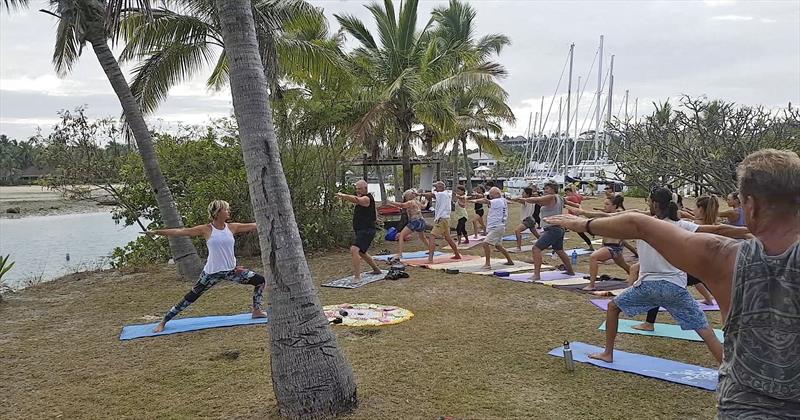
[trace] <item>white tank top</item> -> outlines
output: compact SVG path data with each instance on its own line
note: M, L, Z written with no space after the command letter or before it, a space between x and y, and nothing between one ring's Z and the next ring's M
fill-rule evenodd
M209 252L207 261L203 270L207 274L211 274L219 272L233 270L236 266L236 259L234 253L234 245L235 239L226 222L224 229L217 229L211 223L212 231L207 243L208 252Z

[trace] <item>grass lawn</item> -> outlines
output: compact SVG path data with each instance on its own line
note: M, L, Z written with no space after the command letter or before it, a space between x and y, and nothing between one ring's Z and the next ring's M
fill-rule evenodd
M712 418L715 413L715 393L582 364L572 373L565 371L563 360L545 354L566 340L602 345L604 333L597 329L606 315L588 302L591 297L539 285L513 282L491 277L465 274L451 275L419 268L409 268L410 278L396 281L381 281L354 290L318 288L323 304L350 303L379 303L404 307L416 313L412 320L388 327L364 328L332 327L357 376L360 407L350 418L480 418L590 419L599 418ZM0 308L0 418L277 418L270 375L266 327L260 326L226 328L122 342L117 338L124 324L153 322L181 298L191 285L177 279L171 266L157 266L126 274L113 271L77 274L8 296ZM618 349L711 367L714 362L704 343L622 334L618 335ZM180 316L227 314L249 311L251 288L221 283ZM348 274L348 254L342 249L309 259L317 284ZM624 278L621 268L603 264L601 272ZM519 206L512 205L509 232L518 220ZM720 328L719 312L707 312L713 327ZM568 232L568 247L580 246L578 235ZM578 270L588 272L588 256L579 258ZM531 261L530 253L513 255L515 259ZM644 207L643 200L629 200L628 206ZM673 322L666 312L659 317L659 322ZM375 245L394 250L395 243ZM259 261L243 261L259 269ZM422 248L415 240L410 250ZM468 253L480 254L479 246ZM238 358L225 356L238 351Z

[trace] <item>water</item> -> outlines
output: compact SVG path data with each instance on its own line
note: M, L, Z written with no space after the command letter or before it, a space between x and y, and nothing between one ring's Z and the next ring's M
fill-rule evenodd
M0 219L0 255L11 255L10 260L15 263L12 269L3 276L3 282L13 288L22 287L32 279L50 280L69 273L107 267L108 263L107 258L115 247L123 246L137 237L140 229L137 225L126 227L116 224L108 212L29 217L17 219ZM66 259L68 253L70 258Z

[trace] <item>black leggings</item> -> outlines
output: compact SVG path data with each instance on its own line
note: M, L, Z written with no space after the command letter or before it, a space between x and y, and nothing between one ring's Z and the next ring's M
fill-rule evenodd
M541 206L542 205L536 204L534 206L534 211L532 215L532 217L536 223L536 227L541 227L541 220L540 216Z
M591 240L585 233L581 232L578 233L578 234L585 242L589 247L593 249L593 246Z
M651 324L655 324L659 311L659 307L650 309L647 313L646 322ZM691 275L687 275L687 286L693 286L697 284L702 284L702 281Z
M458 219L458 221L456 229L457 237L461 237L462 236L467 237L468 233L466 229L466 225L467 219L466 217L462 217Z

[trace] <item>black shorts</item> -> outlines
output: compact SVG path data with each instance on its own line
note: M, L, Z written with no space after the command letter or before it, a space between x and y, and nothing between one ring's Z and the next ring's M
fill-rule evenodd
M475 213L481 217L483 217L484 213L484 209L480 208L482 209L475 209Z
M351 245L358 247L361 253L366 253L371 245L372 242L376 234L376 229L365 229L361 230L355 231L355 236L353 240Z
M687 286L693 286L697 284L702 284L702 281L699 279L687 273Z

